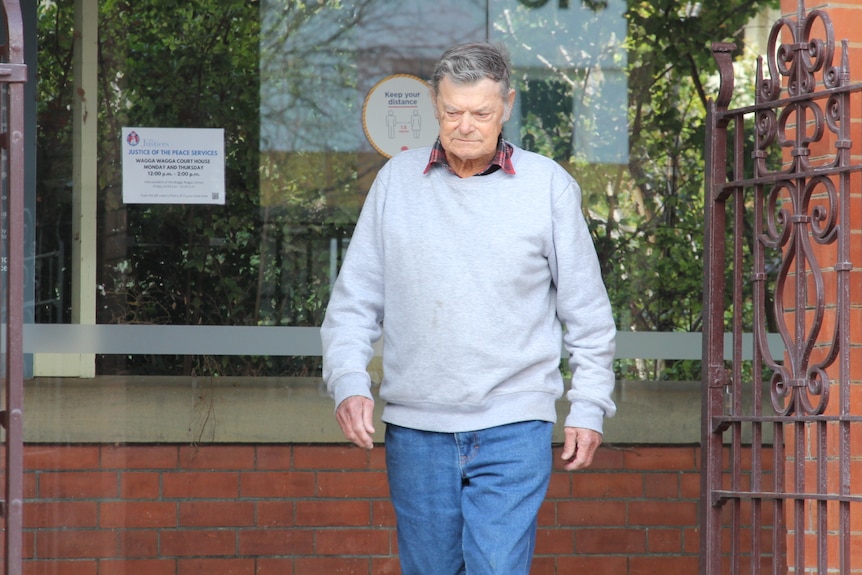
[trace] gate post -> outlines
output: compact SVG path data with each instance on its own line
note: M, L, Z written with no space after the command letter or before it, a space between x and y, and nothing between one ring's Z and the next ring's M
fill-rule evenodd
M5 335L3 354L4 398L1 420L5 433L4 498L2 504L2 513L5 523L4 575L18 575L22 574L23 520L23 371L24 240L24 84L27 80L27 68L24 62L24 32L19 0L3 0L2 22L5 26L5 44L0 49L0 122L0 145L2 162L0 186L4 202L3 213L0 217L0 250L7 263L0 287Z
M733 74L731 54L735 48L734 44L716 43L713 47L713 53L718 65L722 89L715 101L709 103L707 113L705 175L704 284L702 374L702 434L701 491L700 574L721 574L721 511L718 502L707 496L712 485L721 484L723 449L722 435L714 432L711 422L722 415L723 397L727 383L724 361L724 311L725 289L723 278L725 270L725 239L726 211L723 202L712 201L720 193L726 180L725 168L727 161L727 122L717 120L717 112L727 110L733 89Z

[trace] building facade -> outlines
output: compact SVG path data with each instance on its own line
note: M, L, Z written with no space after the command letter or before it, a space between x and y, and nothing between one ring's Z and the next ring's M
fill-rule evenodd
M591 220L609 223L621 208L608 200L632 189L631 124L627 4L621 1L491 0L293 2L283 1L196 3L77 0L72 7L45 1L26 7L31 67L38 72L29 183L25 303L24 574L398 574L394 514L388 501L382 435L371 453L344 445L320 380L318 325L365 193L378 168L401 149L432 143L436 124L427 111L426 79L443 49L458 41L491 40L508 46L519 83L517 109L503 135L519 145L553 156L585 184ZM628 377L648 361L698 361L701 349L697 333L632 333L638 322L622 313L619 359L628 362L615 394L620 414L607 423L605 441L591 470L575 474L555 471L541 518L534 573L696 573L699 555L700 389L697 382ZM376 382L383 375L377 359L368 367ZM761 26L767 34L774 13Z

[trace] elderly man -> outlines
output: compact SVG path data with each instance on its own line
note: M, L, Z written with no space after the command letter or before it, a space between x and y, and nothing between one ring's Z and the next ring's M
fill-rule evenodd
M613 416L613 365L615 327L596 255L582 212L579 185L554 161L519 148L501 137L515 100L507 55L501 47L479 43L459 45L444 53L430 82L440 133L434 147L401 152L381 169L368 195L333 292L322 327L324 379L336 403L336 418L347 439L365 449L373 448L373 402L367 366L384 325L383 380L378 393L384 404L386 462L391 497L396 513L400 557L403 575L527 575L533 556L538 510L547 492L552 466L552 430L556 417L555 401L565 392L559 365L563 345L569 355L573 376L561 458L565 470L588 467L601 440L603 418Z

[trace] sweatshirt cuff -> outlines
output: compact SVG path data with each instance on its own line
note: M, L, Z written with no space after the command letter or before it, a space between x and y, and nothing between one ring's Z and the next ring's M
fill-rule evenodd
M335 381L330 388L330 392L335 402L335 408L345 399L352 396L362 396L373 400L370 388L371 383L370 376L366 373L349 373L342 376Z
M597 404L584 400L576 400L571 403L570 411L565 420L564 427L574 427L590 429L603 434L603 427L604 411Z

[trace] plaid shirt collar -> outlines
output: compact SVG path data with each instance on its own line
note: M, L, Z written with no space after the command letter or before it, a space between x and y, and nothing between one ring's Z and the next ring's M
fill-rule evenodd
M507 174L514 175L515 171L511 160L513 152L513 147L500 136L498 139L497 151L488 167L483 171L477 174L479 176L487 175L501 169ZM423 173L427 174L434 165L439 165L445 167L454 173L446 157L446 153L441 143L439 137L432 148L429 160Z

